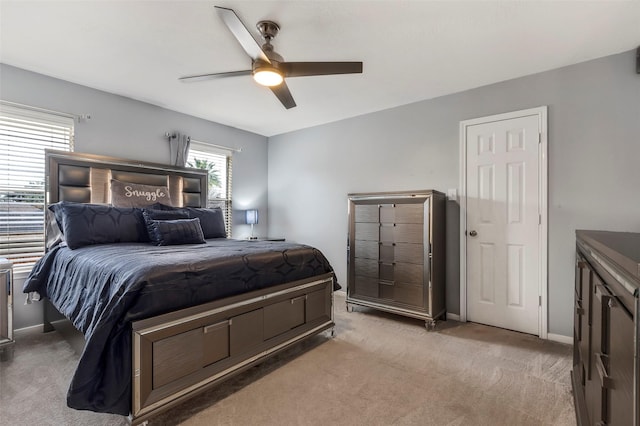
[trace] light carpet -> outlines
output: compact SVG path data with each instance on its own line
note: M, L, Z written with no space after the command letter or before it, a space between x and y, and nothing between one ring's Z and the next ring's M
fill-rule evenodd
M343 294L337 293L335 299L336 338L323 334L300 344L151 420L150 425L449 425L575 425L575 417L570 384L571 346L539 339L533 336L472 323L440 322L434 332L428 332L421 321L361 308L352 313L346 312ZM14 360L0 363L0 423L8 425L127 425L126 419L120 416L72 410L66 407L66 391L78 357L68 344L55 332L45 334L32 330L17 334Z

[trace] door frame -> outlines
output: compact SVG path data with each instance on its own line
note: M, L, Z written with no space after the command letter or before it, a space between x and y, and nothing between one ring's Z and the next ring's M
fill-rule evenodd
M459 180L460 196L460 322L467 322L467 252L466 237L467 205L466 196L467 192L466 183L466 135L468 126L534 115L538 117L539 132L540 136L538 147L539 187L538 202L540 218L540 224L538 228L539 250L539 274L538 291L540 298L538 324L538 336L543 339L548 339L548 216L548 148L547 105L539 107L466 120L460 122L460 160L459 164L460 172Z

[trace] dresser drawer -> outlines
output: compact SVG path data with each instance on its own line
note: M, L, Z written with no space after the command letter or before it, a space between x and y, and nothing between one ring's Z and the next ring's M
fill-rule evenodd
M378 265L379 265L377 260L356 258L354 260L354 265L355 275L364 277L375 278L377 279L379 275L378 270Z
M361 222L378 223L379 219L379 208L377 204L373 205L355 205L354 213L355 223Z
M369 259L378 260L379 254L379 242L375 241L355 240L354 246L356 258L364 258Z
M378 223L355 223L355 230L358 240L372 241L379 242L379 229L380 227Z
M424 308L424 287L425 286L394 281L380 281L379 286L380 298L392 301L404 305L409 305L413 307Z
M381 280L402 282L422 285L424 272L423 265L398 262L393 263L380 263L379 268L379 277Z
M421 244L412 244L396 243L394 253L395 261L398 263L410 263L422 265L424 264L424 246Z
M424 263L424 246L421 244L393 243L382 243L379 248L379 258L382 263L407 263L423 265Z
M406 204L384 205L380 206L380 222L385 223L422 224L424 219L424 204L420 203L421 204Z
M418 307L424 308L424 286L420 285L413 284L401 282L396 282L394 292L394 301L400 303Z
M414 243L418 244L423 242L424 238L423 230L424 231L423 225L419 224L381 224L379 232L380 236L380 241L384 243Z
M354 292L353 296L361 296L375 298L379 298L379 280L376 278L369 278L360 276L356 276L354 286Z

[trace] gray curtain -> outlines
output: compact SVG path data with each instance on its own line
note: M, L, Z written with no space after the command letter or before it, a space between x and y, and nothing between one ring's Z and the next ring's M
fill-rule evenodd
M176 166L185 167L188 155L190 143L190 137L186 135L182 135L179 133L174 133L169 136L170 154L171 164Z

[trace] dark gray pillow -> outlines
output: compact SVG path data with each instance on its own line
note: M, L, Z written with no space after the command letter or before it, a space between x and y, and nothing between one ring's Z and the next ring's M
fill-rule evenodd
M186 212L190 218L199 218L204 235L206 239L213 238L227 238L225 224L224 215L220 207L210 208L180 207L173 207L157 203L151 206L155 210Z
M182 209L163 210L151 208L145 208L141 210L146 223L150 220L166 220L189 219L190 217L188 212Z
M128 242L137 242L146 239L146 229L140 209L114 207L105 205L78 203L63 201L52 205L48 207L54 214L59 227L69 248L74 249L89 245Z
M187 207L183 209L186 210L191 218L199 218L205 238L226 238L224 215L220 207L212 208L199 208Z
M111 183L111 205L118 207L145 207L157 203L161 203L169 206L172 204L168 186L160 186L146 185L119 181L112 178Z
M147 223L147 229L152 243L159 246L186 244L191 244L206 243L198 217L191 219L163 220L149 220Z
M142 209L142 216L144 220L144 224L147 231L147 241L150 241L155 244L153 233L155 232L154 227L153 220L166 220L189 219L189 215L187 212L178 210L172 207L171 210L146 209Z

